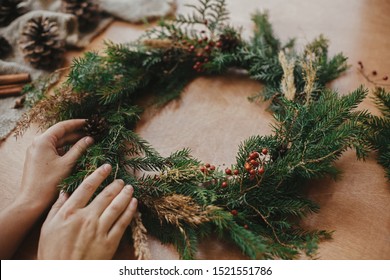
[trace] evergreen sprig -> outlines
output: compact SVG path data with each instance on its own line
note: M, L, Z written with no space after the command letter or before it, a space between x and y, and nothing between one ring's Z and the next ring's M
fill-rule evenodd
M390 93L383 88L376 88L374 95L374 99L378 108L382 115L380 116L373 116L370 120L368 124L368 130L371 132L367 134L371 143L373 147L378 153L378 162L385 168L387 177L390 181L390 145L389 141L390 137Z
M303 53L295 51L293 39L284 45L275 37L267 14L254 14L255 32L251 41L242 40L239 30L225 24L227 15L225 0L200 0L192 15L178 17L176 21L162 23L135 43L124 45L108 43L104 54L89 52L74 61L66 84L59 88L57 97L61 95L61 99L45 99L38 103L27 121L39 120L44 125L67 119L99 116L107 127L86 154L80 158L72 175L63 181L61 188L71 194L84 178L106 161L112 164L113 172L98 190L96 195L113 179L120 178L133 185L142 217L137 223L143 223L148 232L166 244L173 244L183 259L195 259L198 243L204 238L216 232L219 238L234 242L249 258L296 258L302 251L311 257L315 254L319 240L330 237L330 232L321 230L307 231L300 226L301 219L319 210L319 206L301 193L310 180L339 174L333 163L348 149L355 148L358 157L365 157L369 147L365 137L368 114L356 109L367 93L363 88L341 97L335 92L324 88L325 84L340 75L346 68L346 58L340 54L328 59L328 41L321 36L308 45ZM188 149L175 152L164 158L134 130L143 108L138 101L147 93L155 96L154 102L161 104L179 96L185 86L199 75L222 74L233 68L246 70L249 78L265 83L264 96L272 99L275 111L272 134L267 136L252 136L240 145L235 164L226 170L220 170L193 157ZM288 74L281 58L281 53L285 55L285 61L296 61ZM283 87L287 78L293 78L294 83ZM201 30L193 31L194 24L200 25Z

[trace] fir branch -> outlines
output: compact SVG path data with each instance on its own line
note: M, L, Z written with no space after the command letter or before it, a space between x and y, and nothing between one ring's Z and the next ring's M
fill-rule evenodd
M245 255L252 259L260 259L264 258L265 253L268 249L265 241L261 236L257 235L253 232L245 229L241 226L236 224L237 223L232 223L227 230L227 233L232 241L238 246Z
M72 87L75 92L93 92L101 86L105 82L105 78L107 75L104 70L103 58L95 52L88 52L84 54L84 57L73 59L72 66L68 76L68 82Z
M254 22L255 26L254 36L252 39L252 45L254 48L258 48L265 52L269 56L275 56L279 54L281 44L280 40L276 38L271 24L269 20L268 12L262 12L257 11L252 17L252 21ZM291 41L286 45L289 47L293 46L293 41Z
M389 142L390 136L390 93L383 88L376 88L374 95L374 100L377 107L381 111L382 116L373 116L367 123L368 127L366 128L371 132L366 134L370 143L374 150L378 151L378 161L385 169L386 173L386 177L390 180L390 146Z

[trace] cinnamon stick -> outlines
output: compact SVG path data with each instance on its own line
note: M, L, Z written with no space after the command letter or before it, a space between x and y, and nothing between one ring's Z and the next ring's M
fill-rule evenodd
M4 75L0 75L0 85L7 85L21 83L27 83L31 81L30 74L28 73L21 73L19 74L14 74Z
M8 88L0 89L0 97L4 97L9 96L18 95L22 92L23 88L23 86L13 86Z
M12 84L4 85L0 85L0 90L5 89L11 88L19 86L23 87L27 84L23 83L19 83L17 84Z

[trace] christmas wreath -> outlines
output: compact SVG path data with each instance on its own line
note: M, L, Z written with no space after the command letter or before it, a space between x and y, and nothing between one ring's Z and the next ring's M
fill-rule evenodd
M327 41L322 35L306 46L302 52L296 51L293 39L283 45L274 35L266 13L256 13L253 17L255 32L250 40L241 39L240 30L227 24L228 14L224 0L200 0L198 5L192 5L193 13L189 15L179 15L174 21L163 21L135 42L124 45L108 43L103 55L90 51L82 58L74 60L67 82L57 88L54 95L41 97L19 124L19 133L33 121L45 126L70 118L86 118L86 133L95 137L95 144L78 162L73 174L62 182L61 189L72 194L84 178L105 162L110 162L115 169L100 190L115 178L120 178L134 186L139 203L139 216L131 223L132 235L136 256L141 259L150 257L147 244L147 232L167 244L173 244L182 259L193 259L200 241L211 234L235 243L248 258L297 258L302 252L313 257L320 240L332 237L331 233L323 230L306 231L299 223L306 215L319 211L319 206L301 193L311 180L339 174L333 163L348 149L353 148L359 158L365 157L372 145L366 138L367 124L372 120L368 113L355 109L366 96L366 90L361 88L342 96L324 86L347 69L346 59L341 53L329 58ZM244 70L248 77L264 84L264 90L250 100L272 99L271 108L274 113L273 134L266 136L252 136L240 145L235 164L223 170L193 157L188 149L179 150L164 158L134 131L143 109L138 100L147 94L154 96L153 103L162 105L179 96L185 86L200 75L220 75L235 69ZM32 92L40 92L32 87Z

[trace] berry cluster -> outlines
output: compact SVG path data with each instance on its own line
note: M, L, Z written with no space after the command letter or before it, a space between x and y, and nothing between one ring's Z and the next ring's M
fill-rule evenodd
M202 37L197 39L198 40L190 40L192 41L185 40L183 41L183 45L187 46L187 50L195 57L193 59L195 63L194 62L193 69L197 72L204 72L204 64L208 62L210 59L211 52L212 52L216 44L213 40L209 40L209 38L205 35L205 31L202 31Z
M211 164L207 163L203 166L200 166L200 171L205 174L209 174L208 173L213 171L217 168L213 165L209 165Z
M183 39L181 43L185 48L193 57L194 63L193 68L196 72L200 73L205 71L204 65L210 61L213 50L218 49L223 52L228 51L234 50L240 43L239 38L235 34L225 33L227 34L222 34L215 40L208 38L204 29L201 33L201 37L195 40L193 39Z
M271 158L268 154L268 150L267 148L263 148L261 152L254 151L250 153L244 166L245 170L250 174L250 178L251 180L255 179L256 176L262 176L265 172L265 165L270 162Z
M239 175L239 170L237 169L231 170L230 168L226 168L225 170L225 174L229 176L235 175L235 176ZM222 188L226 188L228 186L228 182L227 181L223 181L221 185Z
M236 169L233 170L233 172L230 168L226 168L225 171L226 175L239 175L239 171Z

